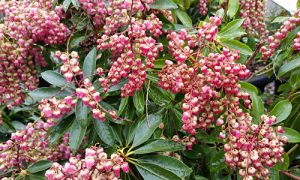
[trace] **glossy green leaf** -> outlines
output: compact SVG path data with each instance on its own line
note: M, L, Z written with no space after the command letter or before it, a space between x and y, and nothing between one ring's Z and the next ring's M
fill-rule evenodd
M52 144L56 143L69 129L74 121L74 115L71 115L66 118L62 119L55 124L55 126L51 127L49 131L48 130L48 134L50 134L49 139L49 143Z
M159 125L161 122L162 118L162 114L159 112L157 113L148 115L148 120L146 116L138 125L134 131L134 137L132 145L132 148L136 147L142 144L148 140L152 135L155 130Z
M273 23L282 23L290 18L287 16L279 16L275 18L272 22Z
M41 73L42 78L46 81L52 85L56 87L64 87L67 83L66 79L60 74L54 71L50 70L46 71L45 71ZM75 88L74 84L73 87Z
M293 143L299 143L300 141L300 134L299 132L295 130L290 128L284 127L284 134L280 134L278 135L285 136L288 138L288 142Z
M241 54L248 55L252 55L253 52L249 46L239 41L235 40L231 40L225 39L227 40L220 40L222 41L222 45L226 46L231 49L238 50L239 50Z
M242 25L244 20L242 19L236 19L234 20L229 23L224 27L221 30L218 34L219 37L220 35L220 37L229 39L239 37L245 34L246 34L244 30L242 29L241 25Z
M121 99L121 100L117 114L119 115L123 114L124 111L128 103L128 101L129 97L127 95L126 97Z
M239 8L239 0L229 0L228 5L228 9L227 13L230 18L233 18L236 14Z
M254 118L254 123L258 123L260 122L260 118L263 113L264 115L264 105L262 99L258 95L253 93L254 94L249 95L251 96L252 104L252 112L254 116L255 120Z
M296 70L295 69L300 67L300 58L298 58L293 60L289 62L288 62L282 66L280 68L278 72L278 77L281 77L286 74L292 71L292 70Z
M274 106L274 107L270 113L270 115L272 115L276 116L277 120L274 124L280 123L281 122L287 118L290 114L292 110L292 103L287 100L283 100L279 102Z
M174 10L177 17L178 17L182 24L186 26L187 27L192 28L193 26L192 21L189 15L184 11L180 9L175 9L177 10Z
M290 77L288 83L289 81L290 86L291 86L293 91L298 90L296 89L300 88L300 70L299 70L292 72L292 73Z
M51 161L47 160L41 160L37 162L27 168L27 172L28 171L31 173L35 173L46 170L47 169L51 167L52 163Z
M143 90L138 90L140 91L136 91L133 96L133 102L136 109L138 113L143 114L145 109L145 99Z
M134 149L134 154L144 154L156 152L176 151L183 150L184 147L180 144L175 142L163 139L157 139L153 140L140 147L135 150Z
M95 129L99 137L104 143L108 145L113 146L115 141L114 142L114 137L112 132L110 126L104 122L102 122L98 119L93 119Z
M287 170L289 167L289 163L290 165L289 160L289 155L286 153L282 156L284 160L281 164L280 162L278 163L274 166L273 165L273 169L280 170Z
M151 9L156 9L160 10L169 9L177 9L178 7L175 3L170 0L155 0L154 3L153 3L150 5Z
M219 151L219 152L214 153L212 157L210 159L209 163L210 167L210 171L211 173L215 173L220 171L224 169L227 166L224 160L224 153L223 151Z
M81 126L86 126L88 121L88 107L84 105L81 99L78 99L77 101L75 110L76 120Z
M258 94L258 89L253 85L247 82L245 82L242 81L238 83L240 84L242 89L246 90L248 93L252 94L255 93L253 94Z
M71 95L71 93L72 91L65 90L61 90L61 88L49 87L42 87L29 92L28 95L28 97L26 97L25 102L27 104L32 104L37 102L41 100L42 99L49 98L53 96L57 97L58 98L67 96Z
M172 105L172 99L165 93L167 92L158 87L153 85L150 85L149 92L148 91L149 97L152 101L153 100L154 103L160 106L165 107L171 107Z
M74 155L76 153L82 142L87 130L87 126L82 126L79 121L74 121L70 129L70 136L69 145Z
M181 180L181 178L173 173L157 165L148 163L144 163L140 162L140 163L135 164L136 167L139 172L142 176L144 180Z
M157 165L173 173L183 179L184 178L188 176L192 173L192 169L190 168L182 162L174 158L168 156L158 155L148 155L141 158L139 159L147 163L149 163Z
M83 66L83 77L86 78L92 79L96 68L96 58L97 52L96 48L93 48L87 55L85 58Z

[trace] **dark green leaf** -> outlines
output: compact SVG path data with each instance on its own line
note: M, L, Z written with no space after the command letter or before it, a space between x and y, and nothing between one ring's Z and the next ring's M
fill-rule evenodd
M121 115L123 113L128 103L128 101L129 97L124 97L126 98L122 98L119 106L118 113L116 114Z
M101 122L100 120L96 119L94 119L94 126L97 133L101 140L106 144L112 146L114 145L114 137L112 132L110 126L105 123L106 122Z
M287 63L280 67L280 68L278 72L278 77L281 77L286 74L292 71L292 70L296 70L295 69L300 67L300 58L296 58L298 59L295 59Z
M85 58L83 66L83 75L84 79L87 78L92 79L96 68L96 58L97 52L96 48L93 48L88 54Z
M73 36L70 41L70 49L72 49L78 47L79 47L80 43L84 41L87 37L85 35L81 35L80 34Z
M290 77L289 81L288 81L294 91L298 89L299 87L300 89L300 70L299 70L292 72L292 73Z
M156 155L148 155L139 159L143 160L145 162L149 163L154 164L163 168L173 173L183 179L188 176L192 173L192 169L187 166L182 162L174 158L168 156Z
M17 121L12 121L11 124L16 130L24 130L26 126L21 122Z
M190 17L185 11L179 9L175 9L177 10L174 10L176 14L176 15L179 19L181 22L181 23L187 27L192 28L193 26L192 21Z
M226 167L226 164L224 160L224 153L225 152L221 151L213 155L213 157L211 157L210 162L210 172L215 173L215 172L219 172L220 171Z
M81 99L78 99L76 105L75 113L76 117L76 121L79 122L80 125L83 126L87 126L88 118L88 108L86 105L85 107Z
M178 7L175 3L169 0L155 0L154 3L153 3L150 5L151 9L157 9L161 10L168 9L177 9Z
M225 39L227 40L221 40L223 45L226 46L231 49L238 50L239 50L241 54L247 55L251 55L253 52L249 46L239 41L235 40L231 40Z
M237 12L239 8L239 0L229 0L228 5L228 9L227 13L230 18L233 18Z
M167 92L158 87L153 85L150 85L149 92L148 92L150 99L154 101L154 103L160 106L165 107L167 108L172 106L172 99L165 93Z
M46 81L54 86L59 87L64 87L67 83L66 79L60 74L54 71L50 70L46 71L45 71L41 73L42 78ZM75 87L74 84L73 87Z
M144 95L143 90L138 90L140 91L136 91L133 96L133 102L136 109L138 113L143 114L145 107L145 99Z
M149 118L146 117L142 120L134 131L135 132L133 141L132 148L136 147L147 141L151 136L155 130L159 125L161 122L162 116L161 112L157 112L159 113L151 114L147 117Z
M284 134L282 134L282 136L286 136L288 138L288 142L293 143L299 143L300 141L300 134L299 132L295 130L290 128L284 127Z
M283 100L279 102L275 105L275 106L270 113L270 115L272 115L276 116L277 120L274 124L276 124L281 122L287 118L290 114L292 109L292 103L287 100Z
M252 104L252 110L255 120L254 118L254 123L258 123L260 122L260 118L263 113L264 115L264 105L262 99L256 94L254 93L249 96L251 96Z
M43 171L51 167L52 163L51 161L47 160L43 160L39 161L28 167L27 169L30 173L34 173L38 172Z
M58 122L54 125L56 126L51 127L49 131L48 130L48 134L50 134L49 139L49 143L52 144L56 143L69 129L71 126L75 118L74 119L74 115L71 115L66 118L62 119Z
M138 163L136 164L135 164L137 169L142 176L144 180L180 180L182 179L173 173L157 165L152 164L148 163Z
M70 129L70 136L69 145L74 155L76 153L81 144L86 133L87 127L88 126L82 126L79 121L74 121Z
M184 147L180 144L175 142L163 139L156 139L149 142L135 150L134 149L134 154L144 154L156 152L174 151L184 150L183 149Z

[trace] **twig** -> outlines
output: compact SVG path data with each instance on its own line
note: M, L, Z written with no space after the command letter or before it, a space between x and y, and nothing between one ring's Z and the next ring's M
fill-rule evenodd
M278 171L281 173L289 177L294 180L300 180L300 177L292 174L287 171Z
M249 66L251 63L252 65L252 63L255 58L255 57L259 52L264 43L262 42L258 45L257 46L254 52L249 58L246 63L246 66Z
M287 153L288 155L292 153L299 145L300 144L295 144Z

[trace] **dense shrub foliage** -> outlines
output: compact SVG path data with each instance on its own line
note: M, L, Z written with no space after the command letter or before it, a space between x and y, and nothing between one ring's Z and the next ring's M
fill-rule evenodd
M74 179L106 179L110 180L123 179L192 179L299 179L299 161L300 123L299 111L300 65L299 53L300 45L299 11L289 17L282 16L265 23L265 2L261 0L125 0L27 0L20 1L0 0L0 12L4 14L0 27L0 163L0 179L47 179L51 180ZM263 74L267 80L275 82L275 92L264 91L253 79L260 78ZM279 29L269 28L268 23L275 24Z

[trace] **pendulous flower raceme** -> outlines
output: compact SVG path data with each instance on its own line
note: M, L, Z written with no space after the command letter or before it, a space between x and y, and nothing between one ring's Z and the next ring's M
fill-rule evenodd
M0 64L1 76L0 85L0 91L2 95L0 97L0 104L5 104L9 107L19 105L23 102L24 98L23 90L32 90L36 88L38 84L37 73L35 66L37 65L44 66L47 64L43 57L41 48L35 45L35 43L40 42L47 44L59 44L66 41L68 29L64 24L60 23L61 18L61 9L56 6L55 11L51 10L52 2L47 0L37 0L31 1L27 0L21 1L8 1L0 0L0 12L5 13L4 22L0 26L0 57L1 59Z
M203 16L207 15L208 11L209 0L198 0L198 4L197 7L199 10L201 15Z
M105 179L116 180L120 178L121 169L125 173L129 173L129 166L127 162L121 156L117 154L112 154L109 159L108 156L101 147L92 147L86 149L84 158L80 158L80 156L72 157L68 160L70 161L66 163L63 166L55 162L50 169L46 171L46 178L49 180L73 179L90 179L94 180L99 179Z
M56 161L70 158L71 150L68 146L69 139L69 135L70 134L66 133L63 138L55 144L50 145L48 140L46 136L48 129L55 124L54 119L48 119L47 122L39 121L33 123L29 123L24 130L18 131L11 134L11 139L5 142L0 144L0 171L5 171L11 169L14 171L19 171L24 168L24 163L34 163L39 160L45 160Z

